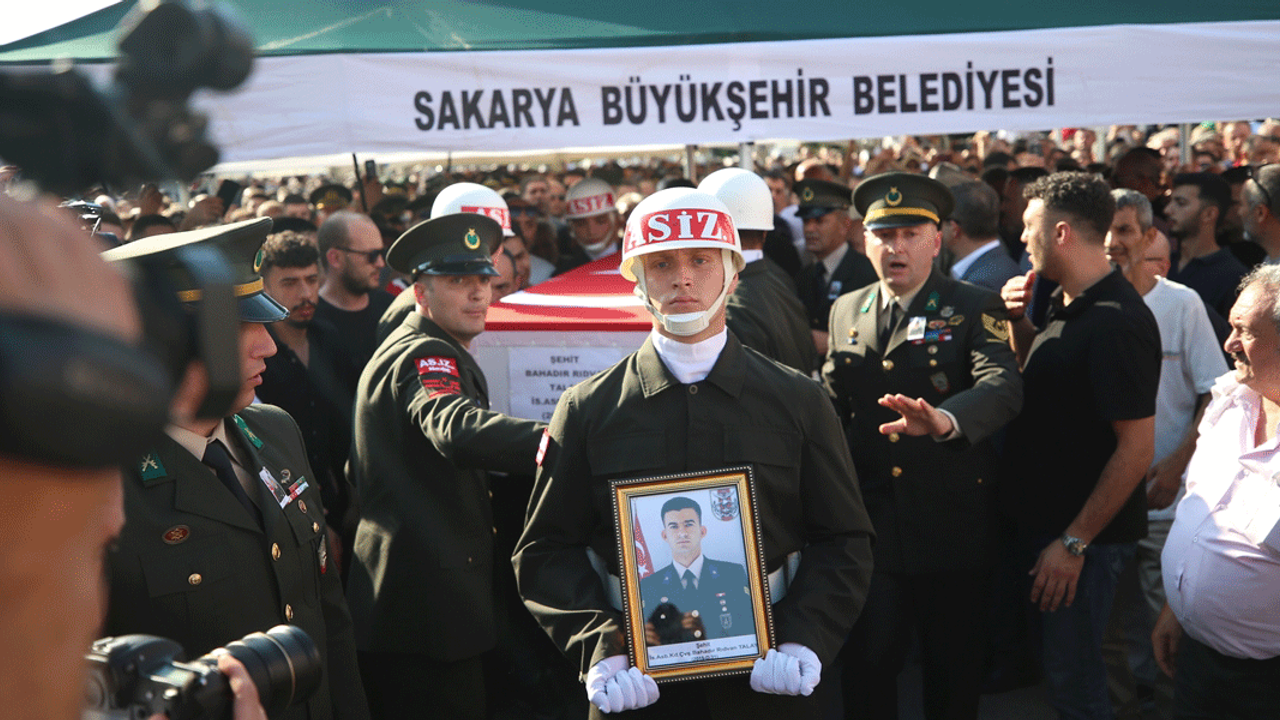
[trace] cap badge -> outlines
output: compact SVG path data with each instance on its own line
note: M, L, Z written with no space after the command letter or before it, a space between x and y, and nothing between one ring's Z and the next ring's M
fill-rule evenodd
M259 273L264 261L264 249L260 247L253 261L253 273Z
M473 250L478 249L480 245L480 237L474 228L470 228L464 238L464 242L467 248Z
M807 187L802 190L801 196L801 200L804 202L811 202L814 198L814 193L812 188Z
M889 192L884 196L884 200L887 205L894 207L900 205L903 199L902 195L896 187L891 187Z

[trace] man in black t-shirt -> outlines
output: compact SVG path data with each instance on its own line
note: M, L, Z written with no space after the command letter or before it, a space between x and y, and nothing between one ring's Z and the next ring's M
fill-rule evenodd
M1051 702L1063 717L1112 718L1100 643L1121 568L1134 555L1137 540L1146 535L1145 493L1141 483L1154 453L1154 411L1162 355L1156 321L1136 291L1107 260L1103 242L1116 207L1104 181L1086 173L1056 173L1028 185L1024 234L1034 271L1008 281L1002 292L1010 316L1011 343L1023 367L1025 398L1022 414L1010 426L1006 444L1006 508L1016 517L1033 579L1030 598L1041 610L1044 669L1051 688ZM1044 327L1038 334L1024 314L1037 273L1059 283Z
M394 297L379 288L379 279L385 264L385 251L380 231L368 216L345 210L330 215L319 228L317 239L325 275L315 316L335 326L354 365L354 376L342 379L352 387L356 386L360 372L377 347L376 329L379 320Z

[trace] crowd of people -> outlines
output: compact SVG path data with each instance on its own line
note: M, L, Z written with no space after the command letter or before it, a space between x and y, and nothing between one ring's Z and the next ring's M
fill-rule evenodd
M1016 137L989 133L815 149L748 168L602 164L554 172L511 167L341 182L328 177L242 178L183 202L148 184L132 195L93 190L61 211L101 238L107 261L150 259L169 267L180 301L199 306L202 292L178 256L192 245L216 246L228 259L238 306L240 384L229 411L212 418L197 412L210 381L197 361L182 376L165 436L123 473L123 525L107 553L106 634L148 633L176 639L192 657L281 622L307 629L324 660L321 689L288 718L667 716L692 710L713 717L898 718L898 676L918 656L925 718L978 718L980 695L1043 682L1060 718L1260 718L1280 713L1280 455L1280 121L1202 123L1185 139L1177 127L1078 129ZM629 659L610 480L742 466L752 466L776 645L742 675L657 684ZM489 384L470 351L492 302L609 256L653 317L651 337L620 363L565 392L548 424L491 411ZM666 583L689 597L713 581L695 543L676 558ZM696 503L671 510L696 530L704 512Z

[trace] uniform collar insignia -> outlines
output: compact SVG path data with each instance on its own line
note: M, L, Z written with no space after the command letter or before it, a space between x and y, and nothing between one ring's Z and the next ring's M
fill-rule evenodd
M930 293L925 306L925 310L928 312L937 311L940 299L939 295L936 291Z
M264 443L249 428L243 419L237 414L231 417L239 429L252 444L257 449L261 449Z
M163 464L160 459L158 452L154 450L144 455L139 464L139 471L141 478L144 482L156 480L167 477L167 472Z
M860 309L860 313L865 313L869 311L872 305L876 298L877 293L873 291L874 292L869 293L863 304Z

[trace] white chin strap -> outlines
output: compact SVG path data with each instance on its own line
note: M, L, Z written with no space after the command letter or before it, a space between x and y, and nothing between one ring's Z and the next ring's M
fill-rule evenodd
M653 303L646 289L643 262L637 259L632 268L632 272L636 277L636 285L633 292L641 300L648 311L659 320L665 330L673 335L684 337L695 335L708 328L712 318L725 302L732 279L736 272L732 251L722 249L722 263L724 270L724 279L721 292L715 301L705 311L664 315Z

